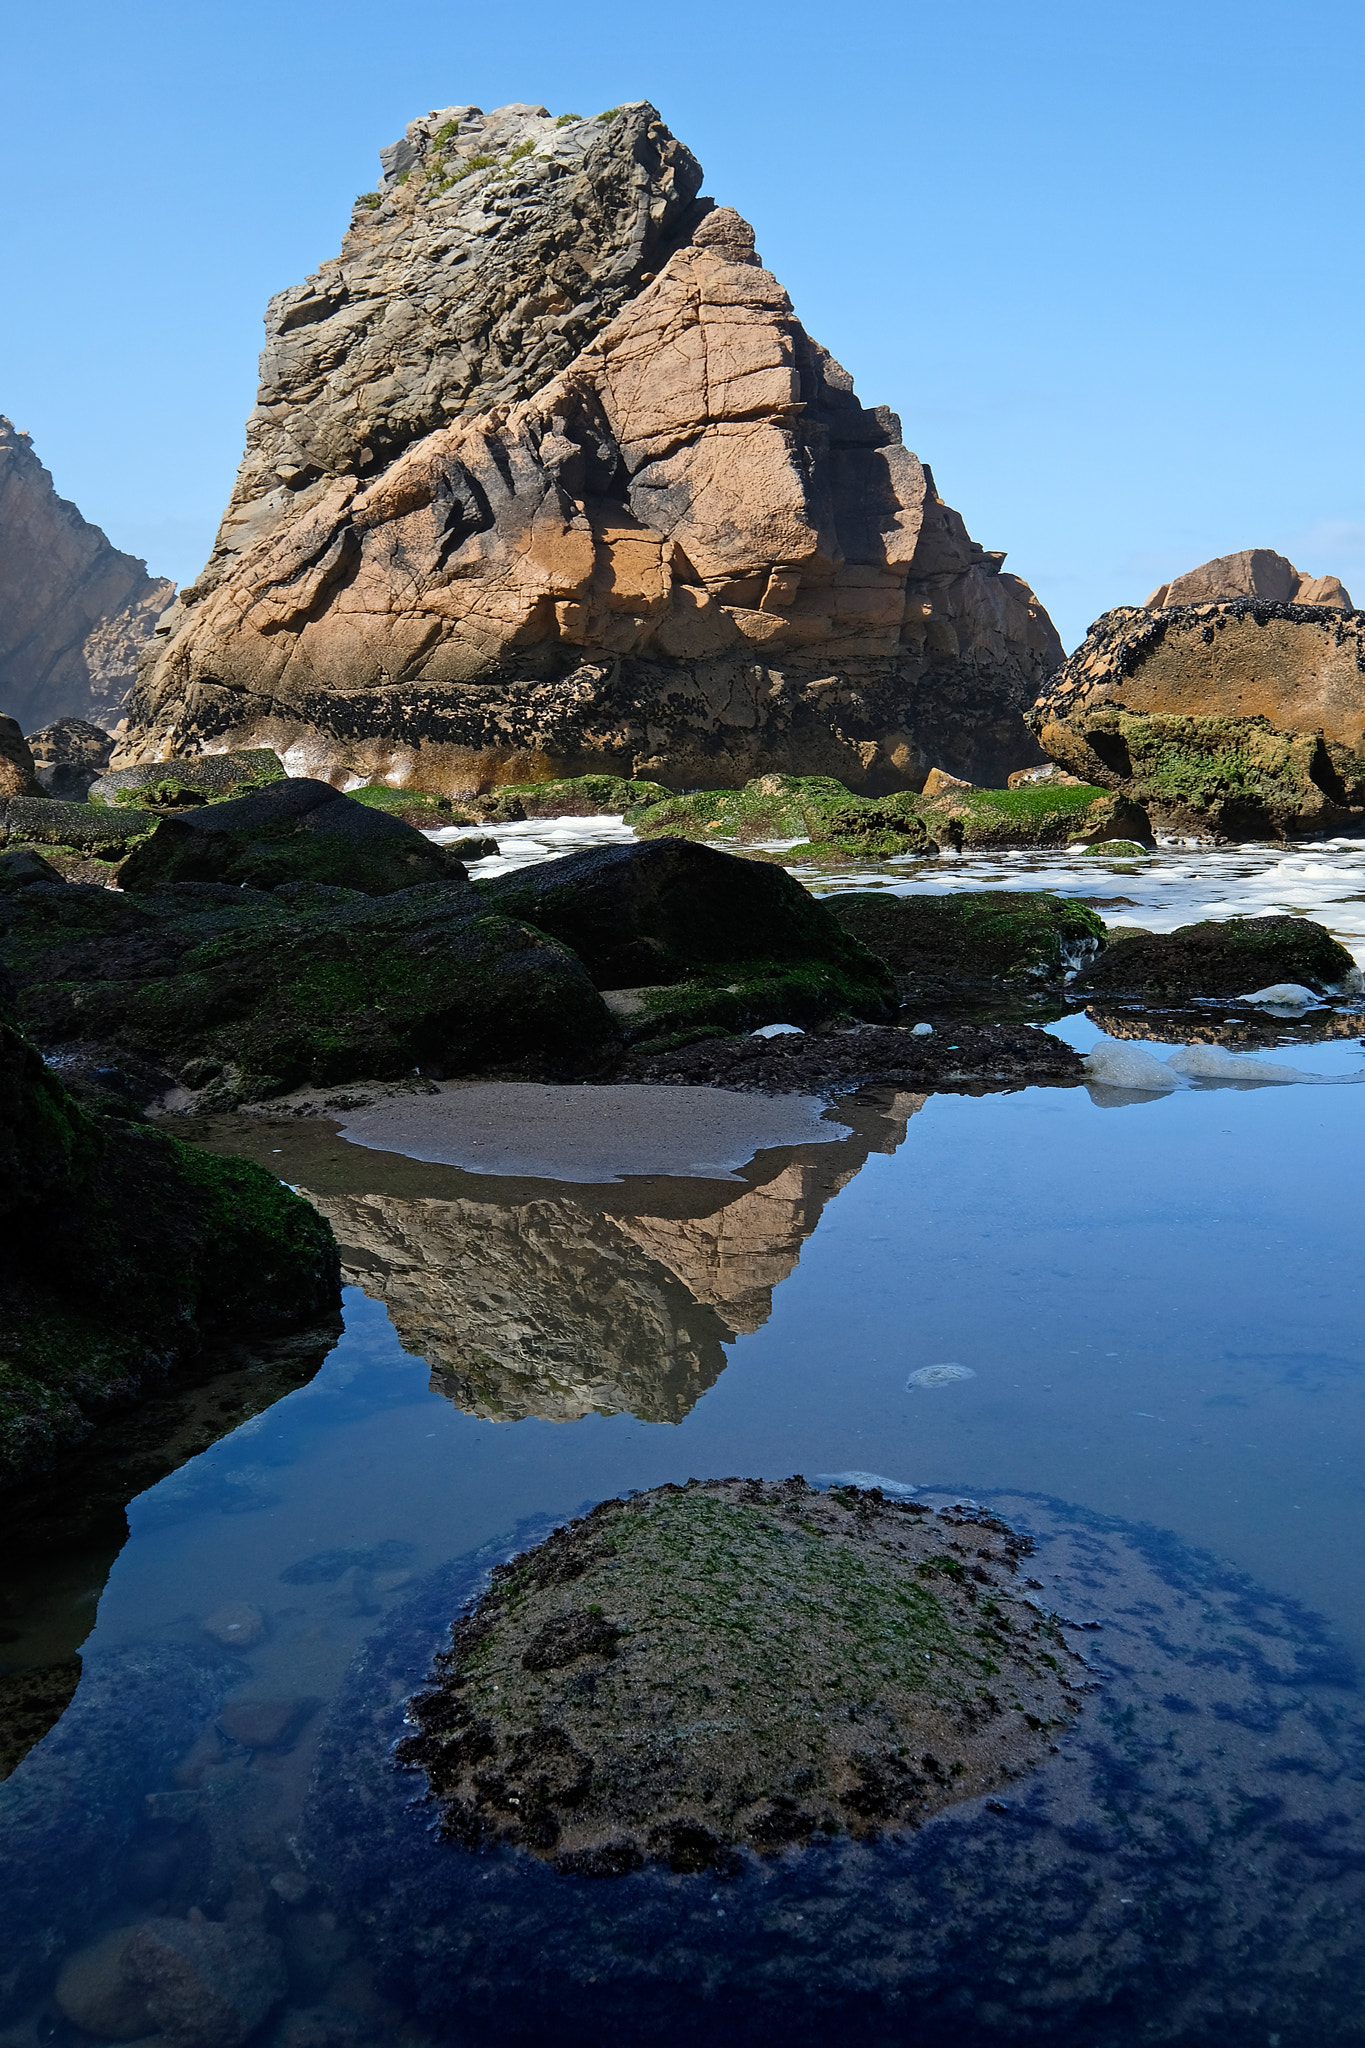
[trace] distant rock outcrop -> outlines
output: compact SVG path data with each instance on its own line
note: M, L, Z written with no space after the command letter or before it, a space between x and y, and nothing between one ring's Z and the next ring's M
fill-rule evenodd
M173 582L148 576L146 563L115 549L101 529L85 520L73 504L57 496L51 476L33 451L31 438L0 415L0 704L29 731L66 717L85 719L112 732L137 673L139 658L175 591Z
M1050 758L1072 773L1143 808L1156 831L1234 839L1365 828L1365 620L1335 577L1308 578L1271 550L1258 549L1215 560L1157 589L1143 607L1118 607L1104 614L1038 697L1028 721Z
M1269 549L1249 549L1210 561L1158 587L1145 601L1147 611L1251 596L1278 603L1292 603L1346 610L1353 609L1351 598L1339 579L1333 576L1311 577L1298 570L1288 559Z
M970 538L885 407L864 408L847 373L805 333L739 215L697 197L702 171L645 102L588 121L525 106L434 111L384 154L383 186L359 200L339 258L273 301L246 454L210 563L169 615L136 694L121 763L231 746L275 745L295 772L380 777L445 793L603 769L688 786L738 785L764 771L830 774L871 793L919 785L933 763L986 783L1039 757L1019 716L1063 651L1033 591Z

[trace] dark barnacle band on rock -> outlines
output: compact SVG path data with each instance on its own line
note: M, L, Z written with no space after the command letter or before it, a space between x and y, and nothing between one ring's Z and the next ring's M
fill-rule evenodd
M450 1648L435 1659L430 1688L412 1699L397 1760L424 1771L445 1839L462 1845L515 1844L565 1872L612 1877L657 1861L680 1871L737 1868L741 1850L769 1854L819 1838L897 1833L1031 1770L1080 1709L1088 1675L1053 1618L1031 1604L1015 1574L1031 1543L994 1516L965 1520L850 1486L823 1492L797 1477L778 1484L740 1478L666 1486L602 1504L496 1571L482 1600L453 1626Z

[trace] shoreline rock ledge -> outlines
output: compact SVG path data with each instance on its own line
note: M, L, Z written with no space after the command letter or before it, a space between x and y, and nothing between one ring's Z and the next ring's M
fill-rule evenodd
M739 214L700 196L701 167L644 101L589 120L526 106L434 110L384 153L382 185L359 199L339 256L272 301L245 458L210 561L157 628L115 766L233 748L275 746L292 774L378 779L444 794L606 770L678 787L740 785L764 772L830 775L869 795L921 786L933 765L979 784L1043 759L1021 716L1064 652L1037 596L970 537L886 407L864 408L846 371L806 333Z

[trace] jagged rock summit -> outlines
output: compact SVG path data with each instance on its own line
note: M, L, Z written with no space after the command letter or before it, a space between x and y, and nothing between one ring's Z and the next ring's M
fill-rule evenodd
M1269 549L1255 548L1211 560L1159 587L1146 599L1144 609L1151 611L1213 601L1225 601L1241 597L1255 597L1274 602L1317 606L1343 610L1354 609L1348 591L1336 576L1314 577L1298 570L1288 559Z
M59 718L75 716L112 731L136 676L139 657L173 595L174 583L149 576L146 563L114 548L102 530L84 519L74 504L57 496L52 478L33 450L31 437L0 414L0 706L28 732Z
M384 153L382 187L359 198L340 256L270 303L260 391L241 471L210 562L165 621L140 683L120 764L227 747L274 745L292 772L388 779L445 793L606 769L681 786L739 784L764 771L832 774L868 792L919 785L932 764L987 782L1040 757L1019 716L1063 651L1031 590L970 538L886 408L865 409L844 370L805 333L739 214L698 197L701 169L646 102L588 120L527 106L433 111Z

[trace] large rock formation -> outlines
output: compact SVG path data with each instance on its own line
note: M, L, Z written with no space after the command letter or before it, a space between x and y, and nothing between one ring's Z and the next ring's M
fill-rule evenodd
M210 563L168 616L137 693L122 762L241 745L274 744L295 772L380 777L446 792L604 769L687 785L736 785L767 770L831 774L870 792L919 785L933 763L986 782L1038 757L1019 715L1063 651L1034 593L969 537L885 407L862 407L847 373L805 333L738 214L697 198L701 169L645 103L588 122L534 108L448 109L419 120L384 158L383 188L361 197L339 257L273 302L245 459Z
M1084 642L1053 677L1029 713L1029 723L1051 758L1085 781L1107 787L1145 810L1155 830L1237 839L1365 826L1365 618L1335 577L1308 579L1270 550L1252 550L1207 564L1157 590L1143 607L1119 607L1098 618Z
M28 731L68 715L113 730L136 675L139 657L175 591L171 581L149 577L146 563L115 549L101 529L85 520L73 504L57 496L51 476L33 451L31 437L0 415L0 704Z
M1269 549L1251 549L1214 559L1158 587L1146 600L1145 609L1154 610L1253 595L1273 602L1323 606L1343 610L1353 609L1349 594L1336 576L1312 577L1298 570L1288 559Z

